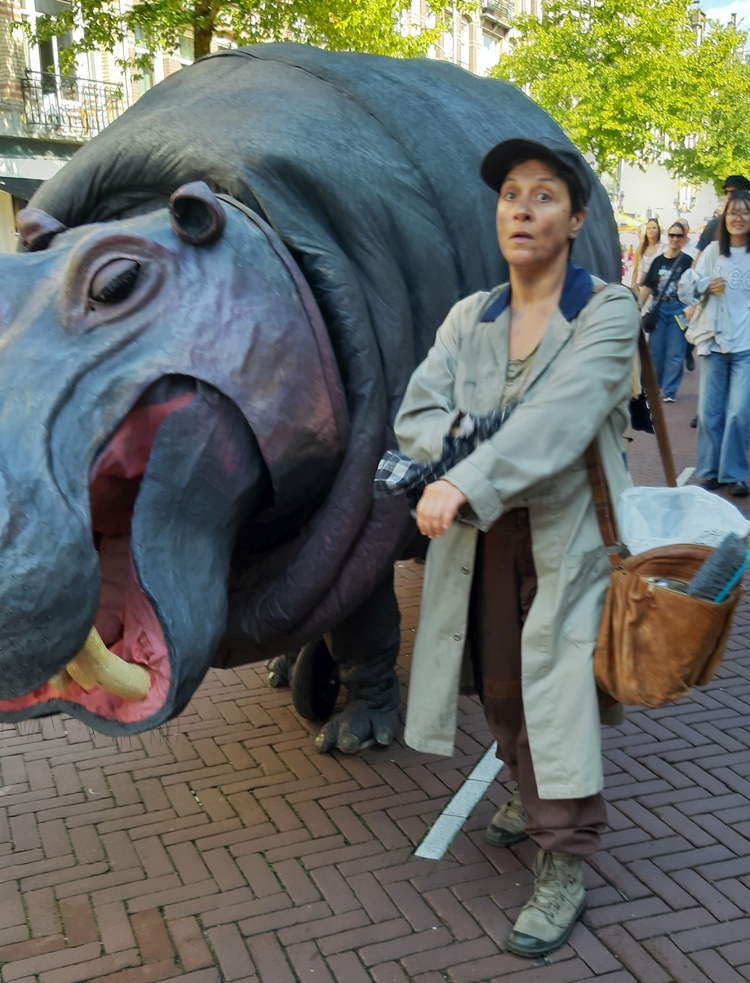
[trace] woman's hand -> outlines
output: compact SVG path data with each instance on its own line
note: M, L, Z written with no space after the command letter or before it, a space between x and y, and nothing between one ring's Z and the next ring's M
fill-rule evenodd
M722 294L726 287L726 279L719 277L717 277L710 280L709 284L706 290L706 295L713 294Z
M467 497L448 481L442 479L427 485L419 501L416 511L417 523L420 533L430 538L441 538L446 530L451 526L460 507L467 502Z

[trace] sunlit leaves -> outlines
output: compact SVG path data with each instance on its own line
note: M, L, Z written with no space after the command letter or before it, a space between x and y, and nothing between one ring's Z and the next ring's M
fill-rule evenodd
M549 111L581 149L593 155L600 171L614 171L620 158L644 166L662 160L676 175L697 183L733 172L750 172L750 69L736 57L746 37L735 29L708 21L701 42L689 23L694 6L684 0L545 0L543 20L528 15L514 21L520 37L513 54L503 56L492 74L525 87L533 99Z
M72 43L60 50L61 69L74 72L78 54L97 49L112 53L123 68L127 64L136 74L148 70L157 51L175 52L186 33L194 38L195 58L209 53L212 37L224 35L241 44L283 40L291 40L339 50L361 51L403 57L425 55L428 45L437 40L437 30L405 33L401 30L402 18L410 6L409 0L191 0L143 0L131 8L123 10L110 0L71 0L70 7L62 15L38 17L35 31L28 25L22 25L33 43L80 28ZM137 53L124 61L121 57L123 39L137 37Z

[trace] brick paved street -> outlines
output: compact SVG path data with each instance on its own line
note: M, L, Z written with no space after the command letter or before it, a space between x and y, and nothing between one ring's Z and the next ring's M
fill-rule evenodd
M485 846L481 832L496 806L510 797L501 774L440 863L412 858L413 849L490 743L478 701L462 697L457 757L445 759L417 754L399 743L355 757L315 754L313 727L296 717L287 692L268 689L261 666L210 675L182 717L160 732L119 742L93 733L75 720L56 717L2 729L0 736L0 958L3 983L149 983L170 978L187 983L492 983L561 983L594 978L611 983L749 983L750 971L750 604L741 607L724 666L709 687L689 700L655 712L630 711L622 728L604 732L610 828L603 851L585 868L590 908L567 945L548 961L530 962L503 951L512 920L530 891L533 850L527 842L512 850ZM397 568L403 624L400 672L405 687L419 601L422 568L407 562ZM677 404L666 407L675 442L678 470L693 462L694 378ZM637 436L630 464L638 482L661 482L653 438Z

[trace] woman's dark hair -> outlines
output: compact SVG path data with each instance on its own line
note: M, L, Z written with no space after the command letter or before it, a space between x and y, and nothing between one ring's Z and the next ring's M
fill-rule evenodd
M566 184L570 199L571 205L571 214L576 214L584 210L587 204L582 186L576 174L572 171L558 165L557 167L553 167L557 174Z
M726 221L726 217L733 203L739 201L744 202L746 210L750 213L750 192L746 191L735 191L728 200L720 221L719 228L719 245L720 253L726 257L730 257L730 234L727 228ZM750 253L750 234L747 234L746 251Z

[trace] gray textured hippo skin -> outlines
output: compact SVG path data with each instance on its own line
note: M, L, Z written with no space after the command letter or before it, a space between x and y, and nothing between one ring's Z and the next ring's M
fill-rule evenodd
M269 44L212 55L162 82L88 145L36 195L20 227L29 252L0 259L0 719L11 720L63 710L108 734L149 729L181 712L210 665L231 666L278 655L327 633L350 701L324 728L318 746L354 750L370 739L387 744L396 724L399 621L393 590L393 564L416 535L403 498L372 500L372 477L410 374L429 348L437 327L455 300L501 281L506 270L495 239L493 193L479 181L478 161L493 142L513 136L565 138L549 117L511 86L442 63L327 52L298 45ZM149 695L137 701L63 679L65 667L83 645L93 624L116 657L148 667ZM575 261L607 280L619 280L619 250L610 204L596 181L587 223L575 246Z

